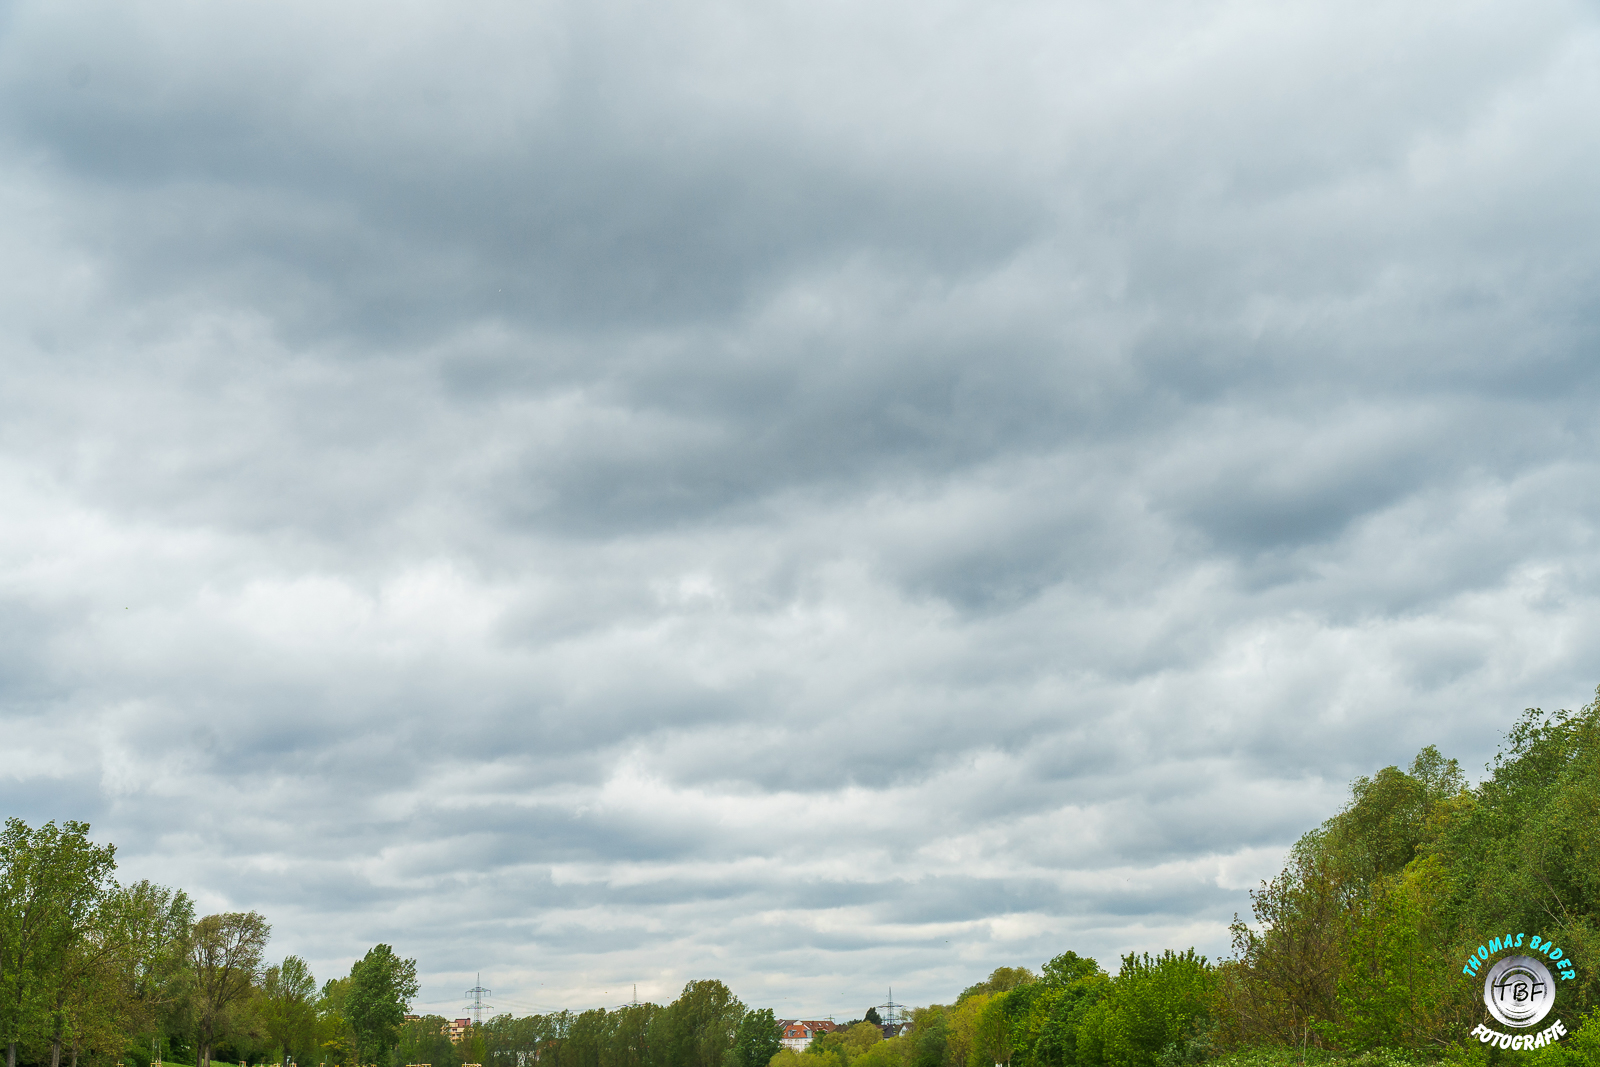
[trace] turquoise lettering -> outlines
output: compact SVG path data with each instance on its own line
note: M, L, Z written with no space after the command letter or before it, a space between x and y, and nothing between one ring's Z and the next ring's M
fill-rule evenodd
M1502 948L1502 944L1500 938L1493 938L1488 944L1488 949L1490 953L1498 953Z
M1541 947L1542 939L1539 935L1534 935L1530 943L1530 948L1537 950Z
M1515 944L1518 948L1522 946L1526 935L1522 933L1517 933Z
M1477 955L1480 960L1488 960L1489 952L1486 946L1481 945L1477 951Z

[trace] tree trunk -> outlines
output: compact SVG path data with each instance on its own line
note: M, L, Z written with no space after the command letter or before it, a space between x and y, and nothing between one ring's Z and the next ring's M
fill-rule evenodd
M16 1041L8 1043L6 1061L7 1067L16 1067Z

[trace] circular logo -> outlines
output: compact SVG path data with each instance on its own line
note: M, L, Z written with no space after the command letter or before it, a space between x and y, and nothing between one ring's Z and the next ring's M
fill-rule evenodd
M1524 1028L1536 1025L1554 1006L1555 994L1552 976L1543 964L1531 956L1508 956L1496 962L1486 973L1483 998L1489 1013L1501 1023L1511 1027Z

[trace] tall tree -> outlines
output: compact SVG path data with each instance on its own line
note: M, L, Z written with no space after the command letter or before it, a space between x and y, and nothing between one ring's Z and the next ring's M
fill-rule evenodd
M17 1042L29 1028L49 1029L45 1019L54 1006L52 977L63 968L86 936L101 901L112 884L115 849L112 845L98 846L89 841L87 823L68 821L58 828L53 821L33 830L20 819L10 818L0 836L0 1040L6 1044L6 1067L15 1067Z
M129 1000L123 987L123 967L126 952L112 893L91 916L89 930L54 961L44 977L49 994L47 1028L51 1067L60 1067L64 1044L70 1049L73 1066L83 1047L116 1050L129 1027Z
M981 1067L985 1064L1009 1065L1013 1052L1014 1044L1012 1038L1014 1014L1006 1009L1013 992L1005 991L990 996L977 1016L973 1030L973 1039L968 1060L970 1067Z
M198 1054L199 1067L209 1067L212 1049L218 1038L227 1032L235 1009L247 1002L248 996L261 974L262 957L271 927L260 914L251 911L209 915L194 924L190 945L190 956L194 977L194 1003L199 1043Z
M124 1048L135 1021L132 1002L127 995L122 944L111 938L95 935L82 944L58 973L50 1038L52 1067L60 1067L64 1045L70 1053L70 1067L77 1067L80 1056L86 1052L117 1053Z
M448 1020L438 1015L425 1015L420 1018L406 1021L401 1029L396 1062L408 1064L429 1064L433 1067L458 1067L463 1062L460 1047L451 1041L447 1033ZM525 1067L533 1058L526 1052L504 1056L501 1048L496 1048L492 1060L500 1067ZM504 1039L505 1021L499 1027L485 1026L487 1030L498 1031L495 1035Z
M347 1015L347 1002L352 980L348 975L341 978L328 980L324 983L317 1001L316 1040L324 1060L329 1060L336 1065L351 1065L357 1061L354 1051L355 1045Z
M194 904L186 893L143 880L119 891L106 904L107 923L119 928L114 935L123 945L124 995L130 1026L147 1040L191 1031L187 1014L191 1001L193 972L190 967L190 938L194 925Z
M315 1030L317 989L314 978L306 962L298 956L290 955L279 964L268 968L263 978L261 994L263 1020L268 1037L279 1050L282 1062L289 1063L295 1053L309 1050Z
M678 999L657 1015L652 1024L651 1042L658 1067L721 1067L724 1054L732 1047L735 1030L744 1013L744 1006L720 980L689 981Z
M350 987L345 999L345 1015L354 1033L358 1063L377 1063L398 1043L400 1030L411 1001L417 994L419 987L416 975L416 960L398 957L388 944L378 944L352 966Z
M766 1067L783 1046L781 1042L782 1028L777 1022L771 1009L748 1011L740 1021L736 1030L734 1047L739 1063L738 1067ZM875 1014L872 1008L868 1014Z
M994 969L987 980L967 987L961 994L958 1001L980 994L991 994L1005 992L1036 981L1036 977L1027 967L1010 967L1002 966Z

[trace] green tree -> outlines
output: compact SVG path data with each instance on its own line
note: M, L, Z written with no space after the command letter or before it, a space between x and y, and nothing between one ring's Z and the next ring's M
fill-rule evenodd
M282 1062L287 1063L297 1055L308 1058L315 1034L317 989L314 977L305 961L297 956L289 955L280 964L267 968L262 980L260 1013L266 1034L278 1051Z
M737 1062L736 1067L766 1067L781 1048L782 1029L770 1008L746 1012L740 1020L735 1033L734 1048Z
M868 1050L884 1040L881 1027L864 1021L857 1021L843 1028L815 1036L808 1051L822 1056L825 1060L845 1067Z
M1444 877L1441 863L1428 859L1411 863L1401 875L1379 882L1346 913L1351 930L1346 939L1348 955L1338 982L1337 1018L1323 1027L1338 1047L1352 1050L1448 1044L1451 1036L1439 1017L1455 972L1446 953L1438 920Z
M653 1021L650 1038L655 1057L655 1067L723 1067L723 1058L731 1050L737 1026L744 1013L744 1006L722 982L713 979L688 982L679 997L658 1014Z
M953 1062L949 1058L949 1009L943 1005L931 1005L923 1008L914 1009L911 1014L911 1047L906 1058L906 1067L953 1067Z
M957 1003L975 995L1008 992L1020 986L1037 981L1036 976L1026 967L1002 967L994 968L987 980L967 987L958 998Z
M610 1047L612 1024L610 1013L603 1009L592 1009L580 1013L574 1018L568 1031L564 1052L565 1067L600 1067Z
M262 957L271 927L259 913L251 911L209 915L196 922L190 938L190 959L194 977L194 1006L198 1039L198 1067L209 1067L214 1046L230 1029L240 1008L248 1006L251 992L261 976Z
M1041 970L1041 981L1048 986L1058 988L1067 988L1084 979L1103 974L1102 970L1094 959L1082 957L1071 951L1066 951L1058 955L1045 964Z
M1205 958L1190 949L1178 954L1168 949L1158 956L1128 954L1105 996L1086 1015L1084 1029L1093 1031L1087 1052L1108 1067L1168 1067L1203 1059L1209 1048L1209 1034L1215 1011L1215 973Z
M123 966L125 947L114 909L103 902L92 916L89 930L56 963L49 975L50 997L48 1032L50 1067L61 1067L63 1047L68 1049L73 1067L84 1049L116 1052L125 1042L125 1034L132 1029L131 999L125 995Z
M1007 1002L1013 992L999 992L989 997L978 1013L972 1033L972 1041L968 1057L969 1067L984 1067L988 1064L1008 1065L1013 1055L1013 1013L1007 1011Z
M446 1032L448 1021L441 1016L428 1015L415 1020L406 1021L401 1029L399 1042L396 1049L398 1062L405 1064L429 1064L433 1067L458 1067L462 1062L459 1046L452 1042ZM498 1067L520 1067L514 1056L508 1065L502 1060L497 1061ZM531 1061L525 1056L522 1062L524 1066ZM490 1033L494 1033L492 1023L487 1029Z
M345 1016L351 1027L355 1042L354 1050L360 1063L377 1064L398 1043L400 1028L419 987L416 975L416 960L398 957L388 944L378 944L353 965L350 976L350 987L344 1003Z
M123 994L130 1027L144 1046L151 1038L169 1040L172 1034L190 1031L193 976L189 961L190 938L194 922L194 905L186 893L144 880L117 891L103 908L108 924L117 928L114 937L122 944Z
M1230 927L1236 964L1226 974L1232 1035L1236 1043L1265 1042L1293 1047L1322 1043L1322 1026L1336 1017L1338 984L1347 951L1345 941L1349 929L1343 918L1349 900L1343 881L1323 847L1325 833L1316 830L1301 837L1291 851L1289 865L1276 877L1250 893L1257 929L1235 917Z
M652 1021L663 1009L657 1005L649 1002L624 1006L613 1013L610 1055L605 1067L650 1067L654 1062L649 1038Z
M883 1040L870 1046L852 1061L852 1067L906 1067L906 1062L915 1049L909 1035L897 1035L896 1037Z
M1455 946L1462 952L1510 929L1537 930L1558 940L1567 955L1582 961L1600 958L1600 703L1599 699L1579 711L1548 714L1530 708L1512 728L1488 778L1463 802L1452 806L1439 822L1438 841L1432 847L1449 872L1449 912L1455 928ZM1600 1007L1600 969L1582 966L1571 984L1562 981L1576 1011Z
M325 981L317 1001L317 1020L316 1041L322 1056L337 1067L351 1067L356 1061L354 1036L346 1014L346 1005L352 982L350 976Z
M946 1016L946 1060L950 1067L968 1067L976 1044L976 1035L982 1011L994 994L986 992L971 992L970 986L949 1010Z
M1111 980L1092 959L1083 959L1068 951L1046 965L1044 981L1051 995L1040 1000L1045 1016L1032 1028L1035 1035L1030 1060L1034 1067L1077 1067L1099 1062L1097 1036L1089 1033L1079 1042L1091 1013L1110 991Z
M6 1044L6 1067L15 1067L18 1042L33 1029L60 1033L61 1005L59 976L81 949L100 904L109 891L115 866L113 845L95 845L88 840L89 826L83 822L47 823L35 830L19 819L10 818L0 836L0 1040ZM54 1052L59 1063L59 1039Z

